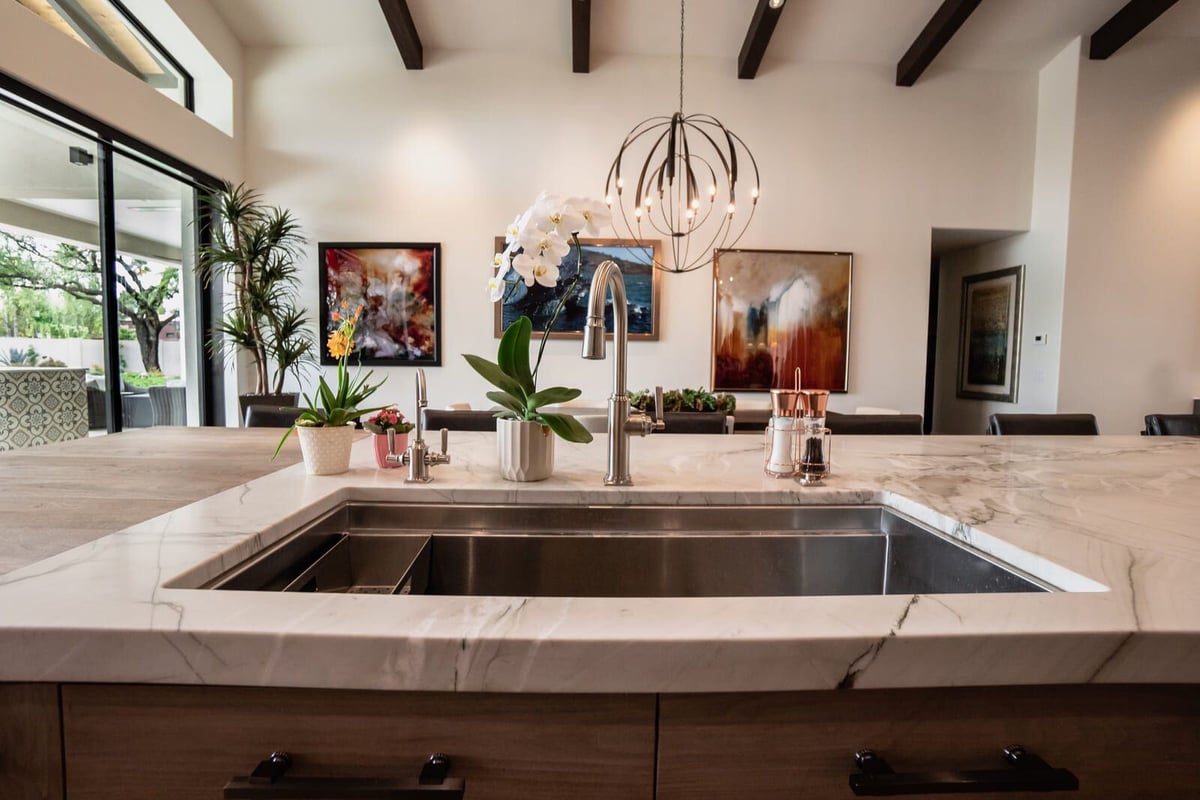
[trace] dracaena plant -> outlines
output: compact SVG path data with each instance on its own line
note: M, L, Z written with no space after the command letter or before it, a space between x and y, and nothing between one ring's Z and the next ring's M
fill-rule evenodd
M595 236L610 218L607 207L598 201L576 198L566 199L543 192L530 208L516 218L506 231L506 247L495 259L496 272L487 284L492 302L501 301L520 289L522 282L526 290L536 285L552 289L556 297L554 309L542 333L535 362L529 362L533 322L526 316L521 316L507 328L500 341L496 363L472 354L464 356L469 364L498 390L486 393L488 398L503 408L498 417L541 423L566 441L584 443L592 441L592 435L571 415L541 411L546 406L570 401L580 396L580 389L557 386L537 390L538 376L547 340L565 305L578 289L582 274L582 256L578 236L582 232ZM573 245L576 255L574 274L563 276L560 261L570 253Z

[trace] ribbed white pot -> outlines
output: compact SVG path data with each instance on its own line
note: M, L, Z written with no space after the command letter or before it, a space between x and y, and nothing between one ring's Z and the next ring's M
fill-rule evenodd
M555 435L549 428L538 423L512 419L497 419L497 443L500 474L505 480L523 482L539 481L548 478L553 471Z
M352 425L337 427L297 427L303 458L307 473L311 475L331 475L346 472L349 468L351 448L355 429Z

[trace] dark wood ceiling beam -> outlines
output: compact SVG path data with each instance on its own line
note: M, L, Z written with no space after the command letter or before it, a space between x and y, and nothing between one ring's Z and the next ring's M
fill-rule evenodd
M896 73L896 86L912 87L920 76L957 32L983 0L945 0L898 63Z
M738 79L753 79L756 75L783 9L784 2L768 0L758 0L758 2L739 55L738 66Z
M1103 60L1109 58L1167 10L1174 5L1177 0L1131 0L1091 36L1089 54L1090 60Z
M573 73L590 73L590 38L591 0L571 0L572 14L572 47Z
M423 70L423 48L406 0L379 0L379 3L406 67L411 70Z

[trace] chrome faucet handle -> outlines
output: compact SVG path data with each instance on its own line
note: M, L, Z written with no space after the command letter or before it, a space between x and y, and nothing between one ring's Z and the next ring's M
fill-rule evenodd
M666 430L663 386L659 385L655 387L655 411L651 430L656 431L661 431Z
M426 463L430 466L441 464L450 464L451 458L447 451L448 449L448 428L440 428L441 448L441 453L426 452L425 457Z

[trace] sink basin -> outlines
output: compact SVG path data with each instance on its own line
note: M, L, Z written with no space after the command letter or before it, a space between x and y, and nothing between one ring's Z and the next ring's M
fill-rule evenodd
M208 589L265 591L399 594L581 597L697 597L922 594L1054 591L1055 587L880 506L790 506L664 507L411 505L350 503L338 508L200 587Z

